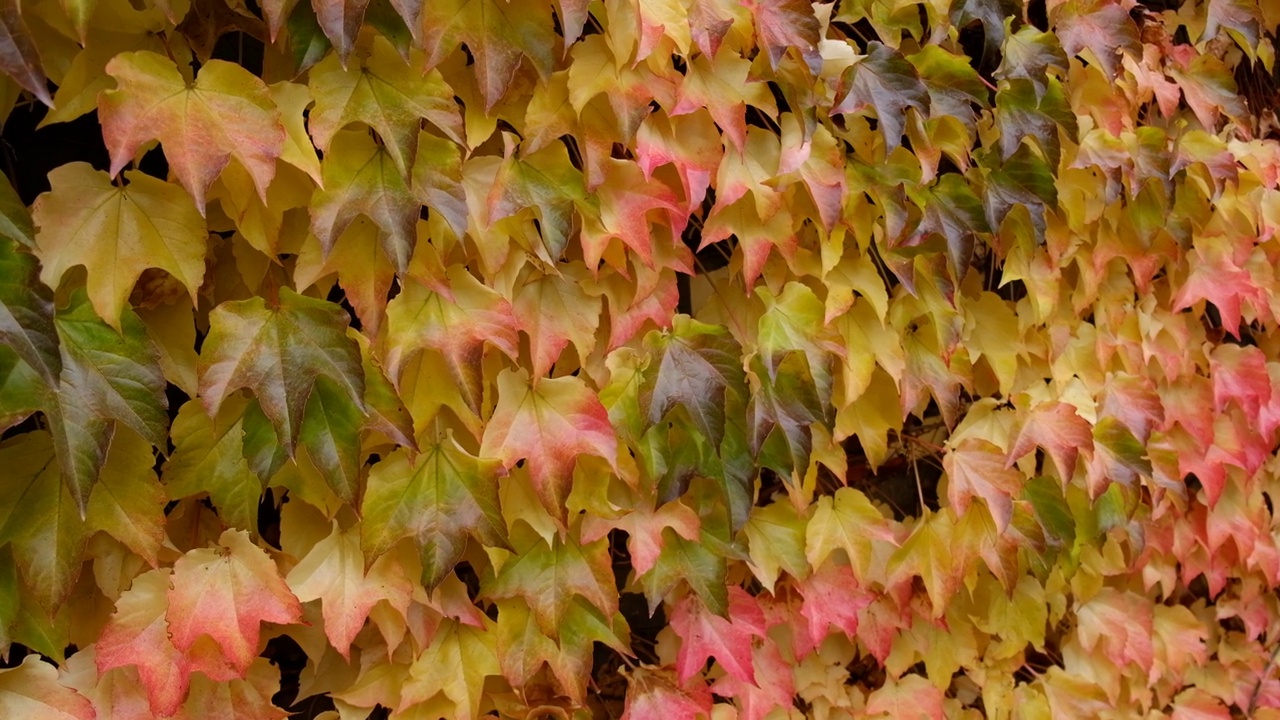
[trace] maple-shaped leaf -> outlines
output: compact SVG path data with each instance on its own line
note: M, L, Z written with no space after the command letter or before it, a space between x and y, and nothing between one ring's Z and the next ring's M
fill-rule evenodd
M358 215L337 238L327 254L319 241L309 237L298 254L293 273L295 286L303 292L318 285L323 286L323 280L336 273L337 280L360 322L361 328L375 338L381 327L387 298L396 275L396 268L383 250L380 242L385 235L376 224L363 215Z
M935 116L950 116L962 119L967 127L973 127L977 117L973 107L984 108L989 106L989 92L982 79L963 54L954 54L945 50L941 46L929 44L907 59L917 70L930 95L930 111Z
M1123 51L1138 54L1139 41L1137 28L1127 9L1108 0L1079 0L1075 2L1065 3L1055 22L1055 30L1065 52L1070 57L1087 48L1106 73L1107 78L1115 77L1119 64L1118 54Z
M333 491L345 502L352 503L357 501L360 489L360 432L364 424L363 394L359 403L354 402L344 386L321 374L316 378L305 408L299 435L299 440L310 458Z
M996 98L996 118L1000 133L1000 146L1002 155L1007 158L1017 151L1024 138L1032 138L1042 148L1051 167L1058 166L1061 153L1058 129L1063 127L1071 138L1077 133L1076 117L1066 98L1062 84L1052 78L1046 79L1044 90L1038 89L1032 81L1016 78L1005 81Z
M441 713L436 709L435 716L443 715L468 720L480 717L480 709L486 677L499 675L501 670L495 650L495 634L487 628L470 627L453 621L445 621L432 637L430 643L411 665L407 682L401 695L401 703L408 712L400 714L411 715L413 706L427 701L440 692L454 705L452 713Z
M739 710L739 717L745 720L762 720L776 709L793 707L796 691L793 664L784 659L777 643L767 642L753 649L753 664L757 679L755 683L744 681L733 675L726 675L716 679L711 688L715 694L733 698Z
M0 445L0 460L8 478L0 493L0 544L11 544L13 555L24 582L40 606L51 617L70 595L82 566L82 555L89 533L80 517L78 506L59 477L52 440L45 431L19 434Z
M509 150L497 173L487 198L488 221L492 223L514 215L526 209L536 210L547 255L544 259L554 262L563 254L575 223L579 221L578 210L589 202L582 173L571 162L564 145L558 143L533 153L519 157Z
M403 611L408 609L412 584L402 573L395 573L388 562L376 563L366 572L360 538L362 530L342 530L335 520L330 535L315 545L288 574L285 580L299 601L304 602L320 599L325 631L333 646L345 658L349 658L351 643L364 625L374 605L384 600ZM373 520L366 516L364 524Z
M770 593L774 592L779 576L784 571L795 579L807 578L811 571L805 553L806 521L790 502L773 502L766 506L754 508L743 529L748 544L749 566L753 573Z
M812 647L819 648L833 625L851 639L857 638L860 613L871 603L872 595L861 588L849 565L826 563L818 568L811 576L799 582L797 586L803 599L799 613L806 619L809 641Z
M605 161L602 182L595 190L600 206L600 230L588 234L585 229L582 235L585 265L589 268L597 268L602 257L610 257L607 253L610 239L617 238L639 258L646 268L655 269L655 250L651 220L660 218L659 226L668 227L672 237L678 237L683 231L687 216L680 211L675 194L665 183L645 178L637 163L610 159ZM655 218L652 214L654 210L666 211ZM619 264L611 259L610 264Z
M40 264L34 256L18 248L18 243L8 237L0 237L0 343L14 351L50 387L56 386L62 368L58 340L53 323L54 312L53 293L39 279Z
M1078 638L1084 650L1089 651L1099 648L1111 662L1120 668L1131 662L1146 672L1150 671L1154 660L1153 637L1153 607L1151 602L1137 593L1104 587L1097 595L1078 608Z
M230 529L221 534L217 548L201 548L190 551L175 561L166 614L173 645L181 652L189 652L201 637L209 636L219 648L222 656L243 678L259 651L258 646L262 622L290 624L301 620L301 608L270 557L253 543L246 532Z
M944 698L942 692L925 677L915 674L908 674L896 680L886 680L885 685L870 694L867 699L866 713L870 716L886 716L890 718L905 720L942 720L946 717L943 706Z
M561 267L561 274L543 274L531 268L520 280L512 301L513 312L522 329L528 336L533 362L533 377L542 379L559 360L564 350L572 341L581 361L585 363L595 346L602 304L600 296L592 292L581 266L572 265Z
M129 429L117 428L97 483L90 496L85 515L87 529L104 531L118 540L154 567L158 565L158 555L165 538L165 509L167 497L153 470L156 460L151 444Z
M428 56L428 66L435 67L463 43L475 60L473 67L486 112L492 111L511 85L522 60L527 60L544 80L550 76L554 62L553 49L557 41L550 15L551 4L524 0L447 0L426 4L422 14L423 46Z
M251 389L287 451L292 455L302 430L304 412L318 376L328 377L341 391L341 397L363 411L364 380L358 344L346 335L348 315L336 304L302 296L282 287L277 304L270 308L262 298L223 303L210 313L210 329L202 348L200 363L200 397L209 415L214 418L229 395L242 388Z
M449 295L411 280L403 282L401 293L387 304L387 367L392 378L398 381L408 360L422 348L438 351L447 363L454 384L462 390L463 397L473 410L479 412L482 403L483 383L481 364L486 344L494 346L514 360L519 357L518 323L510 302L478 280L464 268L455 266L448 269Z
M453 92L437 70L421 71L422 57L415 52L408 63L382 35L370 35L370 47L357 54L357 62L343 69L337 56L330 56L309 70L309 86L316 101L307 122L317 148L327 154L334 135L350 123L361 122L377 131L401 175L407 178L416 155L420 127L423 119L428 120L456 142L462 143L462 119Z
M830 402L832 395L832 372L836 355L844 353L844 346L834 328L826 326L824 304L810 288L798 282L789 282L776 297L768 288L756 288L756 295L764 301L766 309L757 323L757 347L764 365L773 373L778 371L788 353L798 351L806 362L819 400L824 406Z
M759 355L751 357L752 391L747 410L750 427L751 452L758 457L760 463L785 475L808 468L812 441L810 424L822 420L823 409L807 360L799 350L784 354L774 369L767 368Z
M699 322L685 315L676 315L669 333L649 333L644 344L655 356L639 387L639 409L645 419L645 428L660 422L673 407L679 405L687 411L695 426L713 446L719 447L725 432L726 395L732 394L742 399L747 397L745 376L741 364L741 347L725 328Z
M233 718L237 720L283 720L289 716L288 711L274 704L273 698L280 690L280 670L268 659L259 657L254 660L244 678L236 678L223 682L216 681L199 674L192 675L188 698L183 706L183 711L189 718Z
M1235 253L1229 242L1217 237L1198 237L1186 258L1191 271L1173 299L1173 311L1181 311L1203 300L1211 301L1219 313L1223 330L1235 337L1239 337L1242 306L1246 300L1256 308L1267 307L1268 292L1260 287Z
M1016 439L1008 454L1007 465L1011 467L1014 462L1036 447L1041 447L1049 454L1064 486L1069 483L1074 473L1079 452L1083 449L1087 451L1093 449L1093 432L1089 423L1078 415L1075 407L1063 402L1047 402L1039 405L1028 413L1019 430L1015 435Z
M245 434L246 415L244 402L227 402L214 420L206 413L197 399L184 404L179 410L171 428L171 436L174 449L163 468L163 479L167 493L174 499L207 493L220 516L229 526L253 530L257 529L257 514L265 482L254 472L246 459ZM270 442L279 445L273 436Z
M957 522L954 512L947 507L920 518L912 532L890 559L891 574L895 577L917 576L923 581L932 609L932 617L942 617L968 570L968 566L973 556L973 548L964 531L965 525Z
M731 236L736 237L743 256L742 266L744 280L747 286L752 286L761 274L771 253L776 248L785 259L794 256L798 243L793 216L786 206L782 206L763 216L759 215L758 203L748 198L741 198L727 207L717 203L712 215L705 221L699 252Z
M842 79L843 95L832 109L832 113L854 113L869 107L874 109L888 151L892 151L900 145L905 126L906 108L913 108L922 116L928 116L930 109L930 99L928 90L920 78L917 70L900 52L873 40L868 46L868 54L848 69Z
M1056 35L1050 32L1042 32L1028 23L1006 38L1002 50L1002 62L993 75L1000 79L1025 79L1033 83L1038 96L1046 91L1050 68L1064 75L1068 67L1067 57Z
M565 510L564 501L568 494L572 470L578 456L588 453L603 458L612 466L616 463L617 440L607 414L597 395L578 377L542 378L533 386L526 370L508 370L499 373L497 407L485 428L480 451L481 456L498 458L509 469L522 459L526 461L532 483L547 510L555 517L563 517Z
M1038 234L1043 235L1045 228L1045 213L1047 208L1057 207L1058 195L1053 172L1044 159L1032 148L1032 144L1023 142L1009 159L988 176L987 191L982 195L989 225L997 230L1011 210L1020 205L1026 207Z
M486 593L498 599L519 597L525 601L533 613L541 630L548 635L557 635L559 628L576 596L580 596L603 613L605 617L610 617L618 610L618 599L606 538L584 544L563 540L556 536L549 543L541 537L533 538L531 543L517 544L517 549L522 551L505 563Z
M62 372L57 392L43 408L48 420L64 481L82 512L89 500L92 486L104 465L115 424L122 423L155 447L166 447L168 418L164 376L158 364L156 349L140 319L127 307L119 317L119 332L109 326L94 311L82 290L73 293L67 306L58 310L54 320L62 355Z
M701 204L724 154L724 148L717 125L707 112L694 112L677 117L668 117L663 113L653 113L640 125L635 140L635 152L637 163L648 178L661 166L671 163L679 175L684 191L684 210L690 212Z
M464 236L468 227L468 215L466 191L462 184L461 151L457 143L424 131L419 134L416 157L413 163L411 189L417 199L444 218L455 235L460 238Z
M396 451L372 467L362 505L363 522L361 529L364 548L369 557L375 558L388 551L402 538L411 537L419 548L422 562L422 583L429 589L436 588L462 557L469 536L489 547L506 547L506 525L500 512L497 487L501 469L497 461L475 457L463 450L449 435L423 447L422 452L412 459L403 451Z
M777 105L766 84L751 76L751 62L730 52L712 58L702 54L690 61L684 81L677 87L674 104L668 112L673 119L705 108L706 111L738 149L746 148L746 115L748 106L758 108L773 117L777 117Z
M347 131L337 133L322 162L325 189L316 192L311 201L311 228L326 254L332 251L335 243L359 215L365 215L381 229L379 236L383 251L398 273L406 271L416 240L416 225L422 208L411 192L404 176L396 166L386 146L379 145L364 131Z
M97 313L119 331L121 310L143 271L154 267L165 271L188 289L193 304L204 279L207 234L205 223L188 195L176 186L136 171L126 173L127 187L113 185L109 176L84 162L61 165L49 173L50 191L38 197L33 208L38 256L42 260L41 281L54 288L71 268L80 264L86 268L86 289Z
M948 489L949 502L958 514L964 515L973 497L982 497L996 524L997 530L1002 533L1008 528L1012 513L1012 498L1021 493L1023 474L1006 464L1005 453L992 442L978 438L966 438L943 457L943 466L949 480Z
M26 656L18 666L0 670L0 712L4 717L19 720L34 718L53 720L94 720L96 716L92 703L82 695L60 683L57 668L52 664L44 661L38 654L33 653Z
M138 676L146 690L150 708L155 715L167 717L176 713L186 696L189 683L189 670L182 655L171 642L166 617L171 571L166 567L140 574L116 602L115 610L103 629L96 646L97 671L103 676L113 668L136 666Z
M875 551L873 541L898 544L892 525L861 491L853 488L840 488L834 495L819 498L806 528L805 553L811 566L817 568L829 565L828 559L836 549L844 551L857 577L865 583L870 581L869 572Z
M678 676L682 684L701 671L709 658L714 658L729 674L742 681L755 684L756 678L752 654L753 638L763 637L766 629L764 614L756 600L738 586L729 587L728 618L712 613L695 596L689 596L677 603L671 615L671 626L682 640L676 661Z
M751 13L759 46L765 50L772 68L776 70L789 49L797 49L807 68L815 77L821 71L822 57L818 50L821 27L812 5L802 0L749 0L743 3Z
M678 683L670 673L659 668L640 666L630 672L622 720L697 720L711 715L712 697L710 690L704 682L697 680L692 682Z
M60 681L63 685L76 691L90 701L98 718L111 718L115 720L153 720L157 715L151 708L145 691L134 668L113 669L100 674L97 668L96 645L91 645L78 651L67 659Z
M142 145L151 140L161 141L169 165L203 215L207 190L233 157L248 171L263 202L286 138L280 114L264 82L237 64L214 59L202 65L195 84L188 84L171 59L148 51L122 53L109 61L106 70L117 82L117 88L100 93L98 108L104 139L111 156L111 176L118 174L137 154Z

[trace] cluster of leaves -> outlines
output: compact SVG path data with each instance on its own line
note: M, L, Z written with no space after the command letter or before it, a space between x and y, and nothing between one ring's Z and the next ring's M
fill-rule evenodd
M0 110L33 95L48 126L97 113L103 153L54 168L42 189L0 187L0 644L34 651L0 674L0 716L22 718L285 718L285 705L316 697L330 717L632 717L1169 717L1280 717L1280 526L1274 506L1280 491L1280 154L1273 54L1280 4L1213 0L1160 8L1123 0L837 0L313 0L7 0L0 14ZM287 637L305 658L282 689L277 653Z

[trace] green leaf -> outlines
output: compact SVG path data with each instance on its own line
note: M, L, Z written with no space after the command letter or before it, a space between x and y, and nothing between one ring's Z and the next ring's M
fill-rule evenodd
M0 444L0 466L5 468L7 482L0 485L0 544L12 543L14 556L26 586L32 590L40 606L51 616L67 599L81 570L83 550L88 534L77 504L60 479L52 438L42 430L18 436Z
M6 237L15 241L26 248L31 249L35 247L34 226L30 213L17 194L7 176L0 176L0 236Z
M618 611L618 598L608 551L608 540L604 538L584 545L555 538L550 545L541 537L534 537L531 543L517 546L518 554L507 560L488 589L486 594L494 599L521 598L529 605L541 630L548 635L558 635L558 629L566 615L575 596L580 596L608 617Z
M1037 476L1027 480L1023 487L1023 497L1030 502L1038 520L1048 536L1059 547L1069 548L1073 546L1076 536L1076 522L1063 494L1060 481L1044 476Z
M951 116L963 119L968 127L972 127L976 118L973 105L983 108L989 107L989 91L981 78L965 56L952 54L940 46L929 44L920 51L906 58L916 69L929 92L931 114L935 116Z
M731 393L743 399L747 396L745 377L741 364L741 347L725 328L699 322L685 315L679 315L674 318L672 329L667 333L652 332L645 340L646 348L655 355L638 388L639 409L643 416L645 429L662 420L671 408L679 404L687 411L696 428L716 448L724 440L726 394Z
M819 400L812 375L802 353L794 351L785 355L772 372L766 368L758 355L751 358L751 369L758 382L753 389L747 412L751 428L751 451L761 464L774 469L785 477L790 477L792 472L804 472L808 467L812 441L810 423L821 421L824 407Z
M923 215L919 231L939 233L946 240L949 264L954 278L961 279L965 277L972 261L978 234L992 231L984 213L982 202L963 177L957 174L950 173L940 177L936 183L924 193Z
M888 151L892 151L900 145L905 126L905 115L907 108L914 108L920 115L928 117L930 110L930 96L915 67L904 58L901 53L873 40L868 45L868 55L849 68L841 80L844 93L830 112L834 114L854 113L869 107L874 109Z
M1030 81L1035 88L1037 101L1047 88L1051 69L1064 76L1068 68L1068 60L1056 35L1050 32L1042 32L1028 23L1006 38L1002 50L1002 62L994 74L996 78L1004 80L1024 79Z
M88 503L91 489L105 462L115 423L121 422L157 448L167 447L168 421L165 379L159 365L157 351L140 319L127 307L120 316L121 333L114 330L95 313L83 290L76 290L66 308L60 308L54 319L60 342L63 368L56 397L45 408L64 480L82 513Z
M1067 100L1061 83L1052 78L1045 80L1045 90L1040 90L1031 80L1016 79L1006 80L996 98L996 117L1000 135L1001 154L1007 159L1016 152L1025 138L1033 138L1044 151L1051 168L1057 168L1061 154L1061 145L1058 134L1059 128L1066 131L1069 139L1075 139L1077 128L1075 114Z
M210 313L210 329L203 346L200 361L200 395L209 416L216 417L224 400L242 387L254 393L290 456L294 453L302 428L304 412L317 378L323 375L333 381L347 400L363 412L365 383L358 344L347 336L348 315L333 303L302 296L282 287L277 304L269 308L262 297L221 304Z
M254 474L245 458L242 436L248 412L244 407L257 405L238 400L224 404L216 418L211 420L196 399L183 405L173 423L172 438L175 450L164 467L162 479L168 495L175 499L207 493L225 525L256 532L259 505L265 482Z
M14 241L8 238L0 238L0 344L7 346L39 375L49 387L55 386L62 368L57 336L53 324L54 311L53 294L39 279L39 264L35 258L19 249ZM0 205L5 201L0 191Z
M360 431L365 418L360 404L353 402L339 383L320 375L316 380L305 409L299 438L307 453L336 495L346 502L353 503L359 497L360 445Z
M525 209L536 209L548 260L555 261L563 255L575 222L579 222L574 213L589 202L582 174L571 162L564 145L557 143L527 156L519 157L509 153L499 169L488 198L489 223L493 223L516 214Z
M5 430L21 422L43 408L50 400L50 387L24 362L8 347L0 346L0 430Z
M1058 200L1055 178L1048 164L1029 144L1023 143L1003 165L988 176L988 185L984 200L987 218L991 227L998 229L1001 223L1013 208L1020 205L1028 208L1037 231L1042 238L1045 228L1045 213L1048 208L1056 208Z
M165 537L165 516L166 494L154 471L156 460L152 446L131 430L117 429L98 482L90 497L85 518L88 532L100 530L112 536L154 567L158 565L158 556Z
M422 582L429 589L436 588L461 558L469 536L489 547L507 547L506 526L499 507L498 478L504 472L496 460L475 457L463 450L451 436L445 436L424 448L422 453L411 459L403 450L397 451L372 467L362 507L362 543L368 558L377 558L403 538L412 538L419 549L422 565Z

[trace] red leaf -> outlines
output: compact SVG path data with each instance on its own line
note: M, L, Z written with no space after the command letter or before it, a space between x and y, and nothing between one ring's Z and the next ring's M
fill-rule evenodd
M1037 446L1043 448L1050 456L1065 487L1074 474L1079 451L1083 449L1092 450L1093 446L1092 430L1088 422L1079 416L1073 406L1062 402L1047 402L1039 405L1029 413L1008 456L1006 464L1010 467L1020 458Z
M1003 532L1008 527L1012 513L1012 497L1021 491L1023 477L1022 473L1008 465L1004 454L998 446L986 440L975 438L966 438L956 447L949 450L943 459L943 467L949 479L948 490L949 502L959 515L963 515L974 496L980 497L985 501L999 532Z
M729 620L716 615L694 596L687 596L676 605L671 617L671 626L682 640L677 659L677 672L682 683L700 672L708 659L713 657L731 675L745 682L757 683L752 656L752 637L763 637L766 629L764 615L756 600L738 586L729 587Z
M810 577L798 583L798 588L803 598L800 614L807 619L809 640L816 649L828 635L830 625L834 626L845 633L850 639L858 637L859 616L871 603L874 596L858 586L857 580L849 566L826 563Z

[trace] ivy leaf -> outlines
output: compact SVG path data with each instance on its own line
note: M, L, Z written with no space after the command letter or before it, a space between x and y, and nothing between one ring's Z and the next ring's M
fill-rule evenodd
M416 242L416 227L421 208L386 146L379 146L365 131L338 132L325 156L322 165L324 189L316 192L311 201L311 230L319 240L325 255L331 253L337 240L360 215L368 217L381 229L380 240L384 253L398 273L405 273Z
M89 534L85 527L75 502L60 479L51 438L43 431L22 434L0 444L0 466L5 467L8 480L3 487L0 504L5 510L0 518L0 544L12 543L12 551L26 586L32 590L40 606L51 616L68 598L81 571L83 550Z
M1041 32L1031 24L1022 27L1003 42L1001 65L994 72L996 78L1004 80L1024 79L1030 81L1035 88L1037 101L1047 88L1047 83L1050 78L1049 69L1065 74L1068 68L1068 61L1056 34L1049 32Z
M1109 78L1115 78L1119 63L1117 55L1122 51L1140 56L1138 32L1127 10L1119 5L1099 1L1089 2L1079 0L1075 2L1064 4L1062 12L1058 14L1055 25L1056 34L1068 56L1076 55L1084 49L1088 48Z
M359 495L360 453L360 432L364 423L363 392L356 403L345 387L323 375L316 378L304 411L299 438L308 455L330 487L343 502L354 503Z
M166 271L189 291L193 306L204 279L207 234L205 223L190 198L177 187L137 171L124 174L130 184L123 188L113 185L108 175L80 162L59 166L48 174L52 190L38 197L32 211L37 228L37 254L42 262L41 281L55 288L70 268L82 264L87 272L86 289L96 311L112 327L121 330L121 310L143 271L151 267Z
M685 408L698 430L714 447L719 447L724 437L725 429L726 394L732 393L743 399L747 397L745 377L741 365L741 348L725 328L702 323L685 315L674 317L672 330L667 333L650 333L645 340L646 349L656 354L656 368L645 373L639 389L639 408L645 419L645 429L660 422L673 407L679 405Z
M869 53L846 71L841 83L844 93L830 112L840 114L855 113L869 107L875 110L878 122L885 139L887 151L892 151L900 145L905 126L905 114L908 107L913 108L922 116L928 116L930 108L929 94L916 69L897 51L873 40L868 46Z
M887 681L885 685L871 693L867 699L866 711L871 716L887 716L893 718L914 718L918 720L942 720L946 716L944 710L944 698L941 691L926 678L916 674L910 674L893 681Z
M112 329L98 317L81 291L75 291L67 308L58 311L54 321L60 341L63 369L57 394L45 407L64 480L82 513L90 498L90 492L104 465L116 421L122 423L156 447L167 447L167 401L164 393L165 381L158 363L158 354L142 323L131 310L126 309L120 317L120 333Z
M1057 207L1058 195L1052 171L1044 159L1037 155L1029 143L1024 142L1002 166L988 176L988 186L983 198L989 225L994 229L998 229L1010 210L1019 205L1027 207L1038 232L1042 235L1045 229L1045 212L1048 207Z
M794 471L801 472L808 467L812 443L810 423L822 420L823 406L817 395L814 378L802 353L794 351L786 354L773 370L767 369L759 355L751 357L751 371L756 380L747 410L751 428L751 452L758 457L761 464L774 469L786 477Z
M411 189L417 199L444 218L453 234L460 238L464 236L468 227L467 197L463 186L461 151L456 143L424 131L419 134L417 146L417 155L413 165Z
M812 6L803 0L749 0L743 3L751 12L759 45L765 50L772 68L776 71L783 57L789 49L797 49L811 74L818 75L822 66L822 57L818 50L821 28Z
M109 61L106 70L117 82L117 89L104 91L99 96L99 113L105 141L111 156L111 176L117 175L137 154L145 141L160 140L170 167L194 200L203 215L207 190L233 157L250 173L260 197L265 204L267 188L275 174L275 161L281 154L286 139L281 117L264 82L237 64L213 59L202 66L194 85L189 85L170 59L149 51L122 53Z
M828 559L836 549L844 551L858 578L865 583L871 579L870 570L875 552L874 541L886 542L896 545L897 541L890 522L861 491L853 488L840 488L834 495L819 498L806 528L805 541L805 556L814 569L829 564Z
M32 369L36 371L47 386L55 387L62 369L58 341L53 322L54 311L53 294L39 279L39 264L33 256L18 249L16 242L8 237L0 237L0 345L7 346Z
M729 605L727 618L712 613L695 597L690 596L677 603L671 617L671 626L682 640L676 662L680 683L686 682L703 668L709 658L713 658L732 676L744 682L755 684L756 680L752 652L753 637L763 637L766 630L765 617L756 599L748 595L741 587L733 586L729 588Z
M412 585L403 574L392 571L389 563L375 563L366 573L360 538L362 531L353 529L343 531L334 520L332 533L313 547L288 574L286 582L299 601L321 600L325 631L332 645L345 659L349 659L352 642L363 627L374 605L385 600L403 612L408 610Z
M1029 413L1020 425L1020 430L1014 434L1016 439L1008 454L1007 465L1011 467L1013 463L1037 446L1045 449L1054 463L1064 487L1073 477L1080 449L1089 450L1093 449L1093 434L1091 425L1078 415L1075 407L1063 402L1048 402L1039 405Z
M401 175L408 178L416 154L421 120L427 119L457 143L462 144L462 120L451 89L437 70L421 72L422 57L415 53L410 58L416 62L407 63L385 38L373 34L369 48L358 54L358 63L344 69L337 56L329 56L309 71L309 85L316 102L309 117L309 127L317 148L327 154L332 140L337 132L353 122L362 122L376 130ZM346 53L340 53L344 64Z
M8 238L28 249L35 247L34 228L30 213L7 177L0 178L0 237Z
M422 582L429 590L438 586L462 557L469 536L489 547L506 547L506 525L499 508L498 479L503 470L497 461L473 456L463 450L449 435L424 447L422 453L412 459L403 451L397 451L373 466L362 505L362 538L367 557L376 558L388 551L402 538L411 537L419 549L422 562Z
M387 367L392 378L399 381L408 362L417 351L427 349L438 351L447 363L452 381L460 388L469 408L478 413L481 409L483 390L481 366L486 344L494 346L514 360L519 357L519 326L510 303L498 293L483 284L463 268L454 266L448 270L449 284L448 295L411 280L403 283L401 294L387 303Z
M564 350L571 341L575 345L581 363L585 363L595 346L602 304L600 296L587 291L585 273L575 271L580 266L565 266L560 274L542 274L534 271L525 277L516 292L512 304L513 312L522 329L528 336L533 362L533 377L543 378L559 360Z
M428 66L435 67L463 43L474 58L474 72L487 112L491 112L511 86L521 60L526 58L544 81L551 75L554 62L552 50L556 43L556 36L550 18L550 4L523 0L445 0L426 4L422 14L423 46L428 55Z
M104 530L154 567L158 566L158 556L165 537L165 515L166 495L153 470L156 460L151 444L128 429L117 429L108 452L106 462L90 497L85 516L87 530Z
M1033 81L1016 78L1005 82L996 97L996 118L1000 133L1000 146L1002 155L1007 158L1015 153L1025 138L1033 138L1044 151L1050 167L1057 167L1061 153L1058 131L1059 126L1068 132L1068 137L1075 137L1077 130L1075 115L1065 96L1061 83L1052 78L1045 80L1043 90L1037 88Z
M555 262L563 254L576 219L575 212L588 198L582 174L571 162L564 146L558 143L526 156L518 157L509 151L498 171L487 199L490 224L512 216L526 209L536 209L548 261Z
M955 278L964 278L972 262L973 252L979 233L991 232L981 201L964 179L956 174L947 174L940 177L935 185L927 190L919 231L939 233L946 241L950 268Z
M243 402L225 403L215 420L205 413L198 400L191 400L181 407L172 425L171 434L174 450L163 468L163 480L168 494L174 499L207 493L222 519L230 526L256 531L258 510L265 482L250 469L244 439L248 417ZM279 445L273 436L270 442Z
M200 396L209 415L215 417L226 398L240 388L252 390L289 454L294 453L302 429L304 412L318 377L325 376L335 383L339 395L363 412L364 381L358 345L346 335L347 314L334 304L300 295L282 287L277 305L268 308L263 298L223 303L210 314L210 329L203 346L200 361Z
M966 438L943 456L943 467L949 480L948 487L949 502L958 514L964 514L974 496L982 497L995 522L997 531L1003 533L1008 528L1012 514L1012 498L1021 492L1023 476L1020 472L1006 465L1004 452L992 442L978 438Z
M39 55L22 15L21 3L17 0L6 0L0 7L0 69L24 89L30 92L48 107L53 108L53 100L48 89L48 84Z
M964 0L951 4L950 17L952 26L958 31L976 21L981 23L983 29L984 45L983 52L985 57L998 57L1001 46L1005 41L1007 31L1006 20L1011 17L1021 17L1022 5L1016 0Z
M711 715L712 697L710 690L702 680L683 683L678 683L663 670L641 666L631 671L627 688L626 702L622 720L697 720Z
M487 593L495 599L521 598L529 607L543 633L556 636L576 597L580 596L609 618L618 611L618 598L608 551L608 541L604 539L581 545L554 537L550 544L539 536L527 547L518 547L522 552L506 561Z
M498 377L498 401L492 417L485 428L480 451L481 456L498 458L508 470L522 459L526 461L532 483L547 510L555 517L563 517L566 511L564 501L568 494L572 470L578 456L588 453L605 459L616 470L617 440L607 414L597 395L579 377L542 378L532 387L528 371L522 370L503 370Z
M259 651L260 622L288 624L301 621L301 607L279 573L275 564L266 553L251 542L246 532L232 529L224 532L219 539L217 548L197 548L175 561L166 614L173 645L181 652L188 652L201 637L208 636L218 647L222 656L243 677L248 671Z
M60 683L57 668L43 660L38 654L33 653L26 656L18 666L0 670L0 714L12 718L40 718L44 720L93 720L96 716L93 706L88 699Z
M287 711L273 704L272 698L280 689L280 670L265 658L256 658L244 678L234 678L225 682L215 681L203 675L193 675L188 698L182 710L189 717L245 718L255 720L283 720L289 716Z
M409 678L401 698L402 704L408 707L424 702L441 693L454 704L453 710L445 715L465 720L481 717L480 706L484 695L485 677L501 674L501 670L494 648L494 634L486 628L469 627L455 622L447 621L434 634L428 646L410 667Z
M115 610L103 629L96 646L97 673L104 675L115 667L136 666L138 675L146 691L151 711L158 716L168 717L178 711L186 695L190 680L185 660L171 642L166 617L171 569L159 568L139 575L116 602Z

